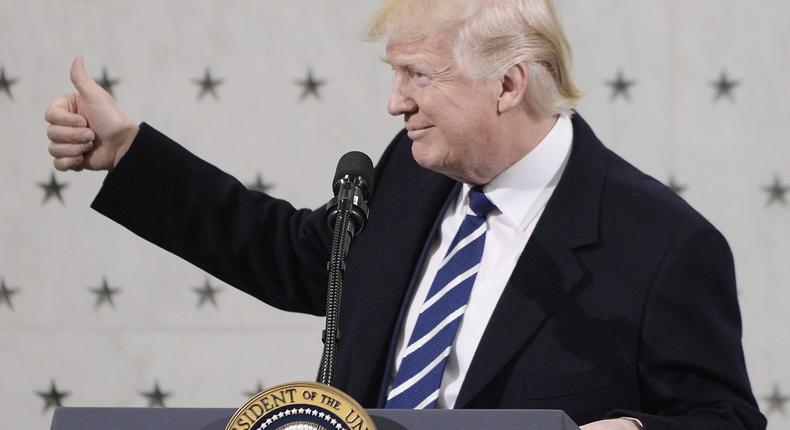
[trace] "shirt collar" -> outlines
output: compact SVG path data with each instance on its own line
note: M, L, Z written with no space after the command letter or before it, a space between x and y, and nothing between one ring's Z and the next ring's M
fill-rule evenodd
M525 230L538 214L543 210L561 175L570 152L573 138L573 128L569 115L561 114L553 127L540 143L521 159L496 177L489 183L483 187L486 196L509 221ZM468 194L471 187L465 183L461 192L468 207Z

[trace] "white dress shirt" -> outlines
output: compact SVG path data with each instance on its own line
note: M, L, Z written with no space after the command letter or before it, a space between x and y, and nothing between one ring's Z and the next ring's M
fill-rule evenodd
M486 240L480 266L463 319L457 333L445 368L437 407L449 409L453 407L476 350L497 303L513 271L517 262L561 176L570 153L573 137L573 129L569 115L561 115L545 138L532 151L482 188L486 196L496 207L487 218ZM403 327L398 339L395 367L391 381L401 364L408 340L413 332L421 307L450 244L466 215L471 212L468 195L471 187L465 183L455 202L450 205L444 215L438 236L433 241L409 307Z

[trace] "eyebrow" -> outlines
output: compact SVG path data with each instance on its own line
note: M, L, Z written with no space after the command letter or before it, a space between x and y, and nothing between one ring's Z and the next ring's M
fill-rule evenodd
M384 63L390 65L408 68L416 68L434 70L435 68L428 62L415 57L408 57L401 61L395 62L385 54L379 57L379 60Z

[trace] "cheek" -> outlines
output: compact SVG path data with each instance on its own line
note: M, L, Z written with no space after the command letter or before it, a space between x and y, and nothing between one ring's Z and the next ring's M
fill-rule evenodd
M435 138L422 138L412 143L412 152L416 160L426 159L434 156L438 153L443 151L443 145Z
M455 127L449 130L446 135L448 151L447 163L457 166L470 171L477 170L476 166L498 156L497 149L491 145L492 140L491 124L482 116L468 116Z
M467 115L457 118L450 128L448 127L443 130L445 140L448 142L448 147L453 151L460 151L467 152L481 146L481 143L487 142L490 135L490 123L487 122L483 115L478 112L472 111Z

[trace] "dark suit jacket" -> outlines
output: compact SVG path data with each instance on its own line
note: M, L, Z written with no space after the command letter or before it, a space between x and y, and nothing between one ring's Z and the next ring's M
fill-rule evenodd
M517 265L487 327L457 399L456 408L522 408L563 409L579 424L607 417L628 416L640 418L648 429L763 429L766 424L755 403L746 373L741 343L741 327L731 254L723 235L675 194L604 147L579 115L575 115L573 149L565 171ZM278 308L320 315L324 313L329 237L322 210L296 210L288 203L247 189L235 179L194 156L144 123L133 145L107 180L92 206L148 240L184 258L230 284ZM367 407L381 406L392 371L393 348L418 270L444 207L458 186L454 181L419 167L411 157L411 140L401 131L378 162L368 225L352 244L347 263L341 315L341 341L334 383Z

